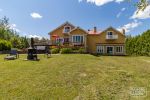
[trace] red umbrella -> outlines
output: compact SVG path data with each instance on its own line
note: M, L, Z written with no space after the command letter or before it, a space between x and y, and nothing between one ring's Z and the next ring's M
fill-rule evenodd
M57 35L52 35L52 37L56 38L60 37Z

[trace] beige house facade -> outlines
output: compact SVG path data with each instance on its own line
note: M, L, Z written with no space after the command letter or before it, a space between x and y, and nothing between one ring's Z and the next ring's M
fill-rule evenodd
M89 53L94 53L105 55L125 55L125 31L123 28L122 32L119 31L112 27L110 27L102 31L98 31L96 27L93 27L95 28L91 30L87 30L87 31L79 27L77 27L72 24L68 22L65 22L65 23L61 25L55 29L50 32L49 31L50 38L52 45L56 46L57 47L58 45L65 48L65 47L70 48L77 48L75 47L81 48L85 48L85 50Z

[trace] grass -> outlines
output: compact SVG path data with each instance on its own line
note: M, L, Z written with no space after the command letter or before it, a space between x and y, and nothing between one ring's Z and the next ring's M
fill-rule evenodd
M86 54L87 55L74 54L69 55L52 55L52 57L48 59L41 55L40 56L40 62L28 61L23 61L27 56L22 54L18 60L10 61L4 61L3 59L5 55L0 55L0 100L150 100L150 57L124 57L106 56L98 57ZM144 87L147 92L147 96L140 96L136 97L129 95L131 87Z

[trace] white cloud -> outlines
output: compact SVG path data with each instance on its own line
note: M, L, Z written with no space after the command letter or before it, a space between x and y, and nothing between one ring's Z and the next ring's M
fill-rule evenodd
M108 3L114 1L112 0L88 0L86 1L90 3L94 3L98 6L101 6Z
M134 29L135 28L142 24L142 22L137 22L139 21L135 20L134 21L123 26L118 28L119 32L120 31L123 29L125 29L125 30L127 33Z
M125 0L117 0L114 2L120 3L124 1Z
M8 27L11 29L17 32L21 32L17 27L17 25L16 24L12 24Z
M38 35L30 35L27 37L31 38L35 38L42 39L42 37Z
M150 18L150 5L143 11L139 11L139 13L137 9L132 16L129 18L134 19L145 19ZM138 13L137 14L137 12L138 12Z
M42 36L36 34L32 34L32 33L27 34L27 32L22 35L25 36L29 38L38 38L40 40L43 38L48 39L50 38Z
M79 2L82 2L82 0L79 0Z
M120 12L118 13L116 17L119 18L121 16L122 12L123 12L127 9L126 8L122 8Z
M44 17L42 16L38 13L33 12L33 13L30 14L32 18L36 19L40 19Z
M115 2L119 3L125 1L123 0L86 0L86 2L91 3L93 3L98 6L102 6L103 5L111 2ZM83 0L77 0L80 2L85 1Z
M121 11L125 11L126 9L127 8L122 8Z
M119 18L121 16L121 12L119 12L116 17Z

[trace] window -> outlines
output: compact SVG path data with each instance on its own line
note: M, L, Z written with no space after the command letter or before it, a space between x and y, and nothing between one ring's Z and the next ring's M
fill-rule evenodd
M56 43L63 43L63 38L56 38Z
M67 43L69 42L69 38L64 38L64 42Z
M107 31L107 35L113 35L113 32L109 31L108 33Z
M83 43L83 36L73 36L73 42L76 43Z
M116 46L116 53L123 53L123 46Z
M101 53L100 54L104 53L104 46L97 46L97 53Z
M64 29L64 33L66 33L70 32L71 27L69 26L65 26Z

